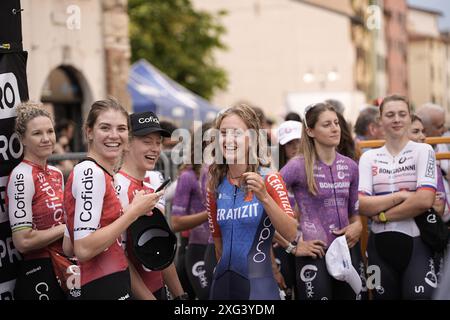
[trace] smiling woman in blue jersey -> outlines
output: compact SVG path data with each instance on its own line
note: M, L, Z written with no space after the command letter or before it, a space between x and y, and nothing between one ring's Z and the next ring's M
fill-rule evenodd
M281 176L277 173L262 169L261 165L267 163L257 156L261 154L262 138L259 134L260 127L255 112L246 105L239 105L228 109L216 119L215 129L219 130L216 148L216 162L210 165L207 200L210 228L214 240L218 262L213 277L210 298L215 299L240 299L245 300L268 299L280 299L279 290L272 270L270 252L273 235L276 229L282 236L295 245L297 225L293 211L290 205L286 188Z

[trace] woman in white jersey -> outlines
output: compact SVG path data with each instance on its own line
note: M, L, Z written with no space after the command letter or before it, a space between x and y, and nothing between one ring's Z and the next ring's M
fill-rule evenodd
M87 158L75 166L69 177L65 190L65 205L68 229L73 246L73 251L79 262L81 277L81 299L94 299L123 300L132 298L129 265L121 244L121 235L138 217L148 212L156 205L162 193L155 193L147 194L143 191L137 192L131 204L123 212L121 204L114 188L113 178L114 170L128 141L129 125L128 114L116 99L107 99L94 102L87 117L85 128L88 145L88 151Z
M161 128L158 117L152 112L141 112L130 115L131 131L129 147L124 154L122 168L114 175L115 186L123 208L126 209L133 200L136 192L143 190L152 193L164 182L162 176L159 172L153 171L160 155L163 137L170 137L169 133ZM132 275L132 288L136 298L150 300L148 299L167 300L167 294L165 288L166 283L173 297L180 298L185 294L179 280L174 264L172 263L166 268L161 271L154 271L150 270L140 263L133 253L130 234L126 234L126 252L129 260L136 269L137 274ZM165 203L164 198L161 198L156 206L163 214L165 210Z
M385 146L365 152L359 160L359 189L360 213L369 217L373 220L367 251L368 255L368 288L373 290L373 299L429 299L437 285L434 262L432 253L422 240L414 218L432 207L435 198L436 186L436 161L433 149L427 144L410 141L408 134L411 123L410 107L406 98L396 95L385 97L380 106L381 124L384 129L386 137Z
M47 160L54 150L56 141L54 126L50 114L39 105L31 103L26 103L18 106L15 130L19 137L24 148L24 158L13 170L9 177L7 187L7 199L9 211L9 219L12 231L12 237L15 248L23 255L23 259L20 263L14 293L15 299L36 300L55 300L64 299L64 294L57 280L57 274L53 268L51 257L54 252L62 254L62 238L64 233L63 212L63 176L60 170L47 164Z

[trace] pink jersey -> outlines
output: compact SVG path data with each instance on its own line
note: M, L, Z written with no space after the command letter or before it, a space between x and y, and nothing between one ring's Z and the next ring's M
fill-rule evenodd
M63 203L63 176L60 170L51 166L47 166L43 167L26 160L24 160L14 168L9 177L7 187L7 200L9 211L9 219L11 227L13 233L17 231L29 228L36 230L45 230L63 223L64 210ZM24 255L25 260L45 257L49 256L45 249L39 249ZM51 244L52 248L56 249L58 252L62 252L62 239Z
M115 184L117 193L121 202L124 211L132 201L136 193L141 190L146 190L153 193L162 182L162 179L158 179L156 175L147 176L146 181L149 181L149 183L134 178L122 171L119 171L114 177ZM155 292L163 287L162 271L151 271L137 261L131 250L126 250L128 257L135 267L147 287L151 292ZM128 234L124 237L126 240L123 247L126 249L130 249L132 245L131 242L131 238ZM160 202L156 205L160 210L164 210L164 200L161 198Z
M72 241L79 240L89 235L98 229L106 226L112 223L122 215L122 206L116 194L113 181L113 177L105 170L95 162L91 160L85 160L74 167L67 182L65 192L65 206L67 217L67 222L68 228ZM88 261L79 263L81 271L81 285L111 274L117 272L126 270L128 266L127 260L123 249L121 245L121 237L108 248L93 258Z

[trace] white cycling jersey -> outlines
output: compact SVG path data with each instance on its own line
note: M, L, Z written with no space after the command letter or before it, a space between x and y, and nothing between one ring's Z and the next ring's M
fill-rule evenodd
M436 190L437 184L436 160L435 153L430 145L426 144L409 141L400 153L394 157L389 152L385 146L365 152L361 157L359 161L359 192L371 196L387 194L404 190L411 191L415 191L422 188L426 188ZM413 237L419 236L420 232L413 218L409 218L401 221L397 221L386 223L372 223L371 228L373 233L377 233L389 231L395 231L404 233Z

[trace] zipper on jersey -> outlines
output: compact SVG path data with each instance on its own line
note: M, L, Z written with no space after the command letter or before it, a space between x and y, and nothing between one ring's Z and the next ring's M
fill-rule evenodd
M338 216L339 224L339 230L342 229L342 225L340 217L339 209L337 204L337 200L335 184L334 176L333 174L332 167L328 167L330 171L330 174L332 182L333 188L332 187L335 203L336 211Z
M232 260L233 245L234 241L233 240L234 228L234 224L235 220L233 219L232 218L231 225L231 229L230 242L231 240L230 247L228 263L228 268L226 269L230 270L230 267L232 263L231 258ZM238 189L236 185L233 185L234 189L233 200L233 214L234 216L234 212L235 206L237 193Z

